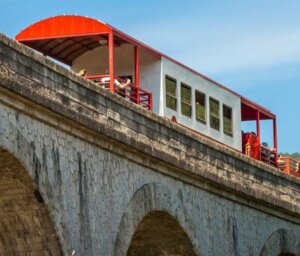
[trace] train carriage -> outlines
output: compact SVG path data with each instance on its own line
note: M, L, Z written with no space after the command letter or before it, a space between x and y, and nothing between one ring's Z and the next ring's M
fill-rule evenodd
M276 116L269 110L257 104L162 53L142 43L119 30L101 21L87 17L72 15L63 15L42 20L30 26L22 31L16 36L16 40L46 55L67 65L76 73L84 69L84 78L94 81L98 85L131 101L161 116L167 117L181 125L193 130L243 153L249 156L280 168L299 177L299 163L294 164L288 159L278 158L277 145ZM271 148L261 142L260 120L273 120L273 147ZM248 121L256 121L256 131L241 132L241 123ZM122 84L127 85L121 88Z

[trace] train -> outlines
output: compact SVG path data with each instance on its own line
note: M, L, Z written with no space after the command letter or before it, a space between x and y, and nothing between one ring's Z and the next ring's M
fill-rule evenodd
M277 132L276 115L266 108L254 102L168 56L139 41L114 27L99 20L84 16L74 15L60 15L41 20L29 26L20 32L15 38L19 42L47 56L68 66L70 70L102 87L127 99L133 103L192 130L233 149L243 153L249 157L273 166L284 173L300 177L300 163L291 158L279 155L277 145ZM273 144L271 148L262 140L260 124L262 120L270 120L273 125ZM256 125L255 131L242 131L242 122L254 121Z

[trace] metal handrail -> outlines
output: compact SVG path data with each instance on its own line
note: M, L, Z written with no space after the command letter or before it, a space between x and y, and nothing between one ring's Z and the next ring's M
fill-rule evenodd
M132 102L141 106L151 111L152 111L152 93L144 89L138 87L133 83L129 83L129 84L126 88L122 89L115 87L115 93L116 93ZM110 85L110 81L104 82L102 80L103 78L107 78L111 76L107 75L101 75L85 76L84 78L92 81L99 86L100 86L106 89L109 89ZM119 77L115 77L116 81L117 79L120 83L124 83L128 82L126 80Z

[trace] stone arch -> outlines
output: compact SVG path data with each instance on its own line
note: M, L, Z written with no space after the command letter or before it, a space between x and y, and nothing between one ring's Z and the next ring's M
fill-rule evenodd
M148 255L200 255L200 250L195 233L195 226L192 219L185 209L183 203L176 194L171 192L169 188L159 183L151 183L143 186L134 194L125 212L122 217L119 227L119 231L116 240L114 250L114 255L118 256L123 255L145 255L145 253L139 254L142 250L141 246L143 246L143 239L147 238L152 235L157 235L158 237L167 236L174 237L176 234L184 240L179 243L177 239L168 240L169 245L175 245L174 241L177 241L177 245L176 249L169 247L162 248L158 251L153 249L156 245L160 246L158 238L152 241L152 254L147 254ZM159 230L157 226L159 222L163 229L163 234L159 234ZM158 220L165 220L165 224L161 221ZM143 235L143 230L146 232Z
M33 180L18 159L6 150L0 147L0 255L15 255L24 254L45 255L62 255L61 247L55 229L48 212L46 205Z
M295 235L293 231L285 229L280 229L272 233L272 234L268 239L264 245L264 246L260 255L263 256L299 256L300 254L300 243L299 238Z
M132 238L127 254L129 256L143 255L144 256L167 255L177 255L194 256L196 255L194 251L193 247L188 237L182 227L177 223L179 222L166 212L164 211L153 211L146 215L138 226Z

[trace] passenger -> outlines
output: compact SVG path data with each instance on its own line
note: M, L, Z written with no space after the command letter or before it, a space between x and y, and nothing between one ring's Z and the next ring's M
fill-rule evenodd
M117 88L122 90L126 89L127 86L131 83L130 79L127 79L125 83L121 82L115 78L114 80L114 84ZM101 78L101 82L107 84L110 82L110 77L103 77L105 78Z
M124 82L120 82L119 80L115 78L114 80L114 84L117 88L122 90L126 89L127 86L131 83L130 79L127 79L125 83ZM110 77L108 76L109 77L105 77L101 78L101 82L107 84L110 82ZM109 74L109 69L106 69L106 74Z
M82 77L86 76L87 72L86 69L81 69L77 74L77 75Z
M268 143L264 142L262 142L261 155L262 160L266 160L269 161L270 157L270 151L268 149Z

